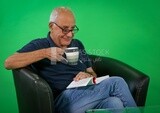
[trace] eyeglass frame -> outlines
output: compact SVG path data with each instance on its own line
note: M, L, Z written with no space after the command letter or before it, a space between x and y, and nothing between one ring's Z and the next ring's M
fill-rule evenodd
M61 29L63 34L69 34L67 33L72 32L74 34L78 32L79 30L79 29L75 24L74 29L70 30L69 30L65 28L63 28L56 23L57 22L51 22L53 23L58 27ZM75 30L75 28L76 28L76 29Z

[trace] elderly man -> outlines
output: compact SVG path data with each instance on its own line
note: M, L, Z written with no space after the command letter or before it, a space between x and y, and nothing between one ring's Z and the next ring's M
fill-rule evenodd
M92 76L96 77L96 73L93 71L91 63L87 55L83 45L79 40L73 38L75 33L79 30L76 24L74 15L72 11L68 8L62 7L58 7L52 11L49 22L49 26L50 30L46 38L36 39L30 42L11 56L5 61L5 67L8 69L13 69L20 68L31 65L36 69L40 76L46 80L49 84L52 90L55 97L56 97L55 102L55 113L84 113L86 110L91 109L119 108L128 107L136 107L136 103L132 97L127 85L123 79L119 77L111 77L102 81L102 82L96 85L93 85L82 87L67 89L66 88L71 81L73 80L77 81ZM65 59L64 49L69 47L78 47L80 52L79 57L78 63L75 65L70 65L62 61ZM57 62L52 64L52 61Z

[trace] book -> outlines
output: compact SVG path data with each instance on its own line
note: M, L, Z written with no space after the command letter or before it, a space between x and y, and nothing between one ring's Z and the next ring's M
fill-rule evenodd
M105 79L109 78L109 75L104 75L106 76L96 77L98 78L94 77L91 77L79 80L80 81L73 81L67 86L67 90L69 88L81 87L89 85L97 84L104 80Z

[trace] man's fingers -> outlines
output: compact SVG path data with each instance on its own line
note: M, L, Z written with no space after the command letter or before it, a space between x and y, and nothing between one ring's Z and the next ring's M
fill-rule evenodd
M73 79L76 81L86 78L90 77L87 73L83 72L79 72L81 73L78 73L76 77Z
M64 54L64 50L60 48L56 48L56 53L60 55L63 55Z

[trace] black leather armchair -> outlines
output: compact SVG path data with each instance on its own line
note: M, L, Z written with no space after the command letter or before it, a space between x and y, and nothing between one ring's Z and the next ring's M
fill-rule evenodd
M30 68L25 68L13 70L13 73L16 90L18 103L19 111L19 113L54 113L54 99L52 91L47 82L40 77ZM149 76L148 76L134 68L122 62L112 58L98 56L94 55L90 55L91 61L92 59L93 67L94 71L96 72L98 76L101 76L109 74L111 76L121 76L126 81L133 96L138 106L144 106L145 104L147 93L149 82Z

